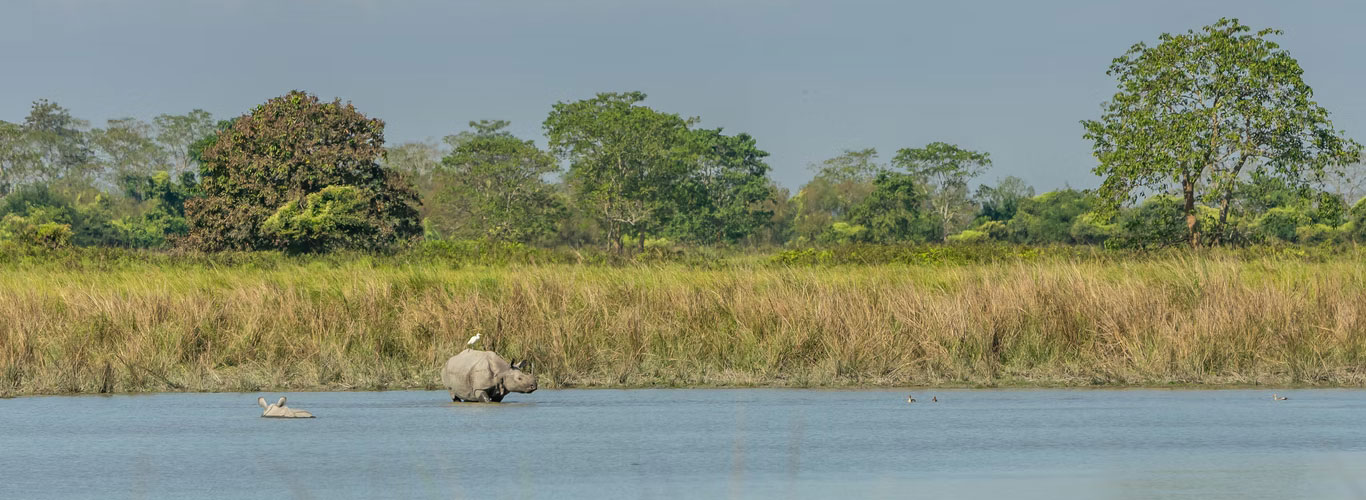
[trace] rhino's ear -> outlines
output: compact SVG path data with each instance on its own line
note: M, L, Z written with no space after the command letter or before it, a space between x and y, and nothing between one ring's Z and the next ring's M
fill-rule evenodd
M284 407L286 402L286 397L281 397L276 404L276 406L280 407Z
M268 406L264 397L258 397L258 404L263 408L267 408Z
M518 361L514 360L514 361L511 365L512 368L520 370L522 369L525 363L525 361Z

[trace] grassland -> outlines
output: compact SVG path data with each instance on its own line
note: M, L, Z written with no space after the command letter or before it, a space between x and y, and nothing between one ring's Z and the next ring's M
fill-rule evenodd
M1358 252L1326 257L1175 254L1135 259L1040 257L963 264L791 265L769 257L730 258L704 265L668 262L617 265L552 262L472 265L434 259L304 258L228 261L163 257L117 260L18 258L0 263L0 395L164 391L345 390L436 388L438 367L476 332L505 357L534 359L543 387L680 386L765 386L832 387L934 385L1152 386L1173 384L1361 386L1366 383L1366 268Z

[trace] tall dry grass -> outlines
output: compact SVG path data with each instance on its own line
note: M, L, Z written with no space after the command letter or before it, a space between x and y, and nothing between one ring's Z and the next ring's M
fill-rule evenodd
M707 270L676 265L614 267L561 265L462 268L300 262L267 269L195 266L171 269L150 265L79 271L56 265L20 265L0 272L0 392L7 395L181 390L212 391L415 388L436 387L438 367L476 332L504 356L534 359L544 386L660 386L723 385L832 386L948 384L1030 385L1282 384L1362 385L1366 378L1366 268L1351 258L1315 262L1207 257L1175 257L1138 262L1041 262L938 266L881 265L790 268L755 264Z

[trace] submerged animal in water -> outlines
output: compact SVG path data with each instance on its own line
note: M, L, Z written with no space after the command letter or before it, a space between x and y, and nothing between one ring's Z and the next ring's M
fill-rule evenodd
M271 418L315 418L310 412L303 410L289 408L285 406L286 398L282 397L274 404L268 405L264 397L258 397L258 405L264 409L262 417Z
M1278 394L1273 393L1272 398L1273 400L1278 401L1283 401L1289 399L1286 397L1276 395Z
M453 401L478 402L500 402L509 392L532 393L538 388L532 365L525 360L513 364L492 352L473 349L467 349L448 359L441 373L442 384L447 387Z

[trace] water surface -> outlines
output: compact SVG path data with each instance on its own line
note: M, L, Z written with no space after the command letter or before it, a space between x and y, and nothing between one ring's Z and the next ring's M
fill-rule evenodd
M320 418L307 420L261 419L255 394L165 394L138 396L37 397L0 400L0 498L677 498L1307 498L1366 498L1366 390L1292 390L1288 401L1272 402L1268 391L939 390L915 393L920 402L906 404L906 391L742 390L542 390L530 395L514 394L502 405L449 403L444 392L289 393L289 406L310 410Z

